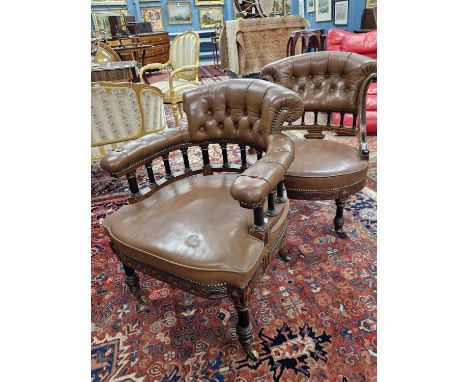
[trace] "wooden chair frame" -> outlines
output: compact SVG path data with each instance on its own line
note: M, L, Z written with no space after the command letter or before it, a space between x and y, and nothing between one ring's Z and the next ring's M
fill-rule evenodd
M204 176L212 175L216 172L233 172L240 173L248 168L246 152L246 146L255 147L257 151L257 159L261 158L263 154L263 149L248 142L228 140L211 140L197 143L185 143L170 146L151 155L119 172L110 174L114 177L125 175L128 181L130 192L129 203L134 204L149 197L160 189L172 183L184 178L200 174ZM144 310L149 310L148 299L141 293L138 276L135 270L145 273L178 288L198 296L210 299L215 299L229 297L233 302L238 315L238 322L236 328L239 341L249 357L258 361L258 354L253 348L253 331L249 313L249 303L253 285L266 271L274 255L278 253L283 260L288 261L286 254L281 250L286 234L286 225L275 242L271 244L271 248L260 264L251 280L246 287L241 288L223 283L211 285L204 284L183 278L148 265L118 250L112 241L110 243L111 249L123 264L126 276L125 280L128 287L131 292L139 302ZM254 205L246 205L241 203L241 207L252 209L254 216L254 222L249 231L249 235L268 243L268 236L269 228L275 224L277 212L274 203L285 203L287 199L283 181L280 181L266 199ZM169 153L180 150L184 164L184 170L176 173L172 172L169 160ZM203 165L198 167L191 167L188 155L188 147L200 146L202 155ZM223 164L211 164L208 149L210 144L220 145L223 159ZM239 144L241 163L232 163L228 162L227 144ZM138 184L136 176L136 168L145 166L150 185L140 190ZM152 167L152 161L157 158L163 158L165 173L163 178L156 180ZM266 201L269 207L265 212L263 206Z

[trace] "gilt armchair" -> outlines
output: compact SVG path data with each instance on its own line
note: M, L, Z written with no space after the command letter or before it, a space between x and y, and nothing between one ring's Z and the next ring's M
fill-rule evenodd
M99 65L110 62L117 62L121 61L121 60L118 54L108 45L104 43L100 42L99 41L96 51L92 56L91 61L93 64L97 64Z
M130 83L94 82L91 86L91 142L92 160L97 160L101 158L109 151L116 148L123 142L141 137L146 134L163 130L166 126L166 121L163 102L163 95L159 89L146 85Z
M155 63L146 65L141 68L139 75L141 83L146 83L146 73L150 70L158 70L166 68L170 66L173 70L170 74L169 80L165 81L157 81L151 85L161 90L164 95L164 103L171 103L176 126L179 124L179 116L183 119L182 102L183 94L187 91L198 87L199 60L200 40L199 35L191 29L189 30L179 35L171 42L169 56L169 61L165 63Z
M115 177L126 175L130 190L129 205L123 207L105 219L102 225L110 239L111 249L123 264L127 285L141 305L141 310L151 311L148 300L141 292L136 271L140 271L193 294L207 298L231 298L238 313L237 334L240 342L249 357L256 359L259 355L253 348L253 331L249 316L249 298L255 281L267 268L272 257L279 252L286 233L289 202L282 183L283 176L294 158L294 147L290 138L280 133L270 135L271 129L279 129L283 123L299 118L303 110L301 98L285 88L259 80L232 80L198 88L184 94L183 104L188 120L188 129L167 129L162 133L149 134L108 153L101 161L101 167ZM169 152L181 151L185 170L174 172L169 160ZM191 165L187 151L190 146L200 147L203 166ZM140 190L134 171L141 166L146 166L149 186ZM248 169L246 157L246 145L256 147L260 159ZM220 145L222 154L222 163L214 164L209 155L208 145ZM227 144L240 145L240 164L228 159ZM157 158L163 158L165 173L158 180L153 172L152 161Z
M334 221L334 229L339 238L345 238L343 213L346 200L349 196L359 191L365 186L367 174L369 153L366 135L366 93L371 83L377 80L377 64L375 60L355 53L343 52L315 52L289 57L267 65L261 70L261 76L265 80L282 85L294 91L304 101L304 110L300 124L290 125L282 129L301 130L308 129L309 134L322 134L322 131L331 131L344 132L357 137L358 149L343 143L330 140L314 139L294 139L295 159L289 168L285 177L285 183L290 199L318 200L336 199L336 215ZM347 127L342 124L346 113L353 115L352 127ZM306 112L312 112L314 117L312 126L304 122ZM339 113L340 125L331 124L333 113ZM326 114L326 122L320 123L318 113Z

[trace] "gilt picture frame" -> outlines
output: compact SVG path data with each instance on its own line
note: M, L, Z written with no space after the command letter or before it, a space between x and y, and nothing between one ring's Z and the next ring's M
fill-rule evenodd
M224 0L195 0L195 5L199 6L208 5L224 5Z
M205 7L203 8L199 8L199 12L200 28L215 28L217 24L224 24L223 7Z
M314 13L315 11L315 0L306 0L306 12L309 13Z
M317 0L315 1L316 7L315 16L316 22L321 22L332 21L332 0Z
M192 13L191 2L182 1L180 2L170 2L166 3L167 16L167 20L169 24L173 25L184 24L192 24Z
M163 31L165 30L164 26L163 7L159 6L145 6L140 8L141 12L142 20L145 22L150 22L152 27L152 31Z
M123 25L124 21L123 17L129 14L128 9L124 8L114 8L110 9L103 9L95 10L91 11L91 13L95 31L105 31L109 36L111 35L110 26L108 20L108 16L120 16L122 20Z
M94 6L99 6L118 5L126 5L126 1L124 0L91 0L91 5Z
M366 8L373 8L377 7L377 0L366 0Z

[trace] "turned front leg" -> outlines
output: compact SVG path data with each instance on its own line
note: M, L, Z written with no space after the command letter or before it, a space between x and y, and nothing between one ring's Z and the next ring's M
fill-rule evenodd
M343 231L344 221L343 215L345 203L345 199L336 199L335 201L337 206L336 211L336 215L334 219L335 232L337 233L338 237L343 238L347 238L347 234Z
M127 265L123 264L124 271L126 276L125 278L125 282L128 287L130 291L141 305L141 310L149 312L148 299L142 294L139 283L139 277L135 270Z
M249 292L248 288L233 288L229 288L229 295L236 309L238 317L238 322L236 327L236 331L239 341L248 357L255 361L258 361L259 356L256 350L254 350L252 346L253 342L253 329L250 320L249 297Z

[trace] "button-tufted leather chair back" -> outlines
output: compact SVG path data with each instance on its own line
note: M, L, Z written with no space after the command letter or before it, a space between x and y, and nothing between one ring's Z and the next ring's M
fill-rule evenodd
M261 74L262 79L282 85L298 93L303 99L305 106L304 111L329 112L337 112L356 113L358 108L359 91L365 79L371 74L377 72L377 65L375 60L355 53L343 52L316 52L298 55L286 58L267 65L262 69Z
M280 86L270 83L253 79L236 79L205 86L185 93L183 97L184 110L187 116L190 139L196 142L211 140L236 140L257 145L262 148L266 147L267 139L272 129L280 129L283 122L291 122L301 117L303 109L303 103L298 95ZM262 102L267 99L271 102Z

